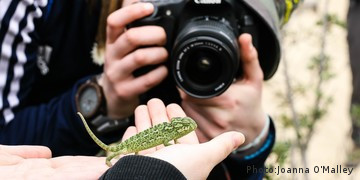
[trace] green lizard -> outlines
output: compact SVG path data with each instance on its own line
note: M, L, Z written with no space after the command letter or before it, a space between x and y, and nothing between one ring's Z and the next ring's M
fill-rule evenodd
M193 131L197 128L196 122L192 119L188 117L178 117L172 118L170 123L166 122L156 125L137 134L118 144L114 145L107 145L97 138L94 134L90 129L81 113L79 111L78 114L82 120L88 133L95 142L99 146L106 151L115 152L112 154L107 156L106 160L106 164L110 167L112 166L111 162L110 162L113 158L123 154L136 153L136 154L140 151L148 149L163 144L166 146L171 145L169 142L174 140L176 144L178 139L188 134Z

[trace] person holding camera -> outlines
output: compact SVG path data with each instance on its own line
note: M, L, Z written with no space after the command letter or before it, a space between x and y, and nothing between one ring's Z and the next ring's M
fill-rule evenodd
M171 3L166 4L135 3L131 0L119 1L103 1L91 0L85 1L3 0L0 4L0 40L1 44L0 79L0 144L12 144L43 145L50 148L54 156L67 155L94 155L99 149L86 132L81 121L76 115L77 110L83 114L95 132L104 142L109 143L119 140L127 127L134 123L132 115L136 107L155 97L160 98L165 104L176 103L181 105L187 115L195 119L199 126L196 132L201 142L206 142L225 132L232 131L240 131L246 136L245 142L211 172L209 178L258 178L263 176L264 171L248 171L246 167L262 168L275 140L275 130L271 119L264 113L261 103L262 80L269 78L275 73L280 55L277 29L283 15L288 17L293 9L286 9L283 2L277 1L269 7L259 1L246 0L242 2L230 0L222 1L172 1L185 11L194 7L204 7L200 14L194 14L190 19L195 19L195 23L184 23L190 26L180 26L190 31L184 31L181 43L176 46L176 39L168 34L178 32L167 29L173 27L179 27L181 23L165 27L161 26L182 18ZM176 47L181 58L177 62L174 57L170 47ZM210 6L221 7L217 13L208 15ZM103 67L94 64L91 59L100 59L104 63ZM212 77L202 76L198 71L202 71ZM204 34L205 38L196 33L192 34L195 30ZM151 122L159 122L163 119L153 118ZM190 57L194 57L195 61L187 61ZM287 13L277 13L285 9ZM158 25L156 19L163 20ZM93 57L89 55L93 48ZM208 30L216 27L216 31ZM95 40L98 44L93 47Z

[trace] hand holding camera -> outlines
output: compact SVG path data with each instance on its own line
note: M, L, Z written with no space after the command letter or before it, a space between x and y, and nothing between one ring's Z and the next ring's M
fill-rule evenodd
M239 63L240 53L237 38L240 34L247 33L252 34L254 44L257 45L258 29L257 25L253 16L245 6L232 0L227 0L223 1L217 0L175 0L167 1L145 0L141 2L151 2L155 7L154 12L150 15L134 22L129 25L130 28L153 25L157 25L163 27L166 32L167 40L165 47L170 54L169 60L165 63L177 86L191 96L199 98L209 98L217 96L223 93L233 82L237 78L242 75L241 63Z
M120 118L130 116L139 103L139 95L147 91L161 82L167 76L168 72L165 66L160 66L148 73L138 77L133 76L133 71L147 65L163 63L168 58L168 53L163 46L166 41L166 37L164 29L158 26L148 26L126 29L126 25L136 20L151 14L153 10L152 4L139 3L121 8L110 15L107 20L107 39L104 70L104 74L99 82L103 87L107 102L108 116ZM138 47L149 46L145 48Z
M238 38L240 46L239 50L241 54L241 62L243 69L243 78L236 81L222 94L214 98L202 99L195 98L183 92L181 94L182 100L182 106L187 115L194 118L198 124L197 134L199 138L200 142L206 142L224 132L231 131L238 131L243 133L246 138L245 145L253 141L258 136L265 126L265 121L266 117L261 104L261 98L263 77L263 73L260 67L257 52L252 43L252 37L248 34L243 34Z
M265 125L265 114L261 106L261 99L262 81L271 77L277 66L277 61L268 54L268 63L260 67L257 51L259 47L260 29L263 25L255 14L244 4L231 0L218 1L214 0L180 0L164 1L146 0L154 4L155 10L151 15L131 23L128 27L133 28L154 25L163 27L167 36L165 47L169 53L169 59L164 63L172 76L181 93L182 105L188 116L193 117L199 123L198 134L201 141L205 142L224 132L234 130L243 132L247 137L245 144L250 143L262 130Z

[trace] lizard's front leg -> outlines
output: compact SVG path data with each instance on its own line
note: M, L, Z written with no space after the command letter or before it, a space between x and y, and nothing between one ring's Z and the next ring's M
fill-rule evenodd
M167 146L174 145L172 144L168 141L164 141L163 145L164 143L164 146Z

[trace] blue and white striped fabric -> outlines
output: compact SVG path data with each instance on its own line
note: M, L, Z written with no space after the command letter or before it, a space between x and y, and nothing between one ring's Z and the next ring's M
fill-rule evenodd
M47 5L48 0L24 0L20 1L8 0L0 0L0 43L0 52L1 56L0 63L0 106L1 112L6 124L7 124L14 119L14 115L12 108L18 106L20 102L18 94L22 88L30 88L28 87L22 87L20 82L24 75L24 65L31 59L26 55L25 51L27 47L32 45L33 39L30 34L35 31L34 19L39 18L43 15L41 8Z
M78 85L86 80L89 75L101 72L101 67L93 64L90 55L96 34L99 11L101 6L97 6L91 14L85 0L0 0L0 144L31 144L44 145L51 148L54 156L68 154L94 154L98 149L88 136L76 114L74 98Z

